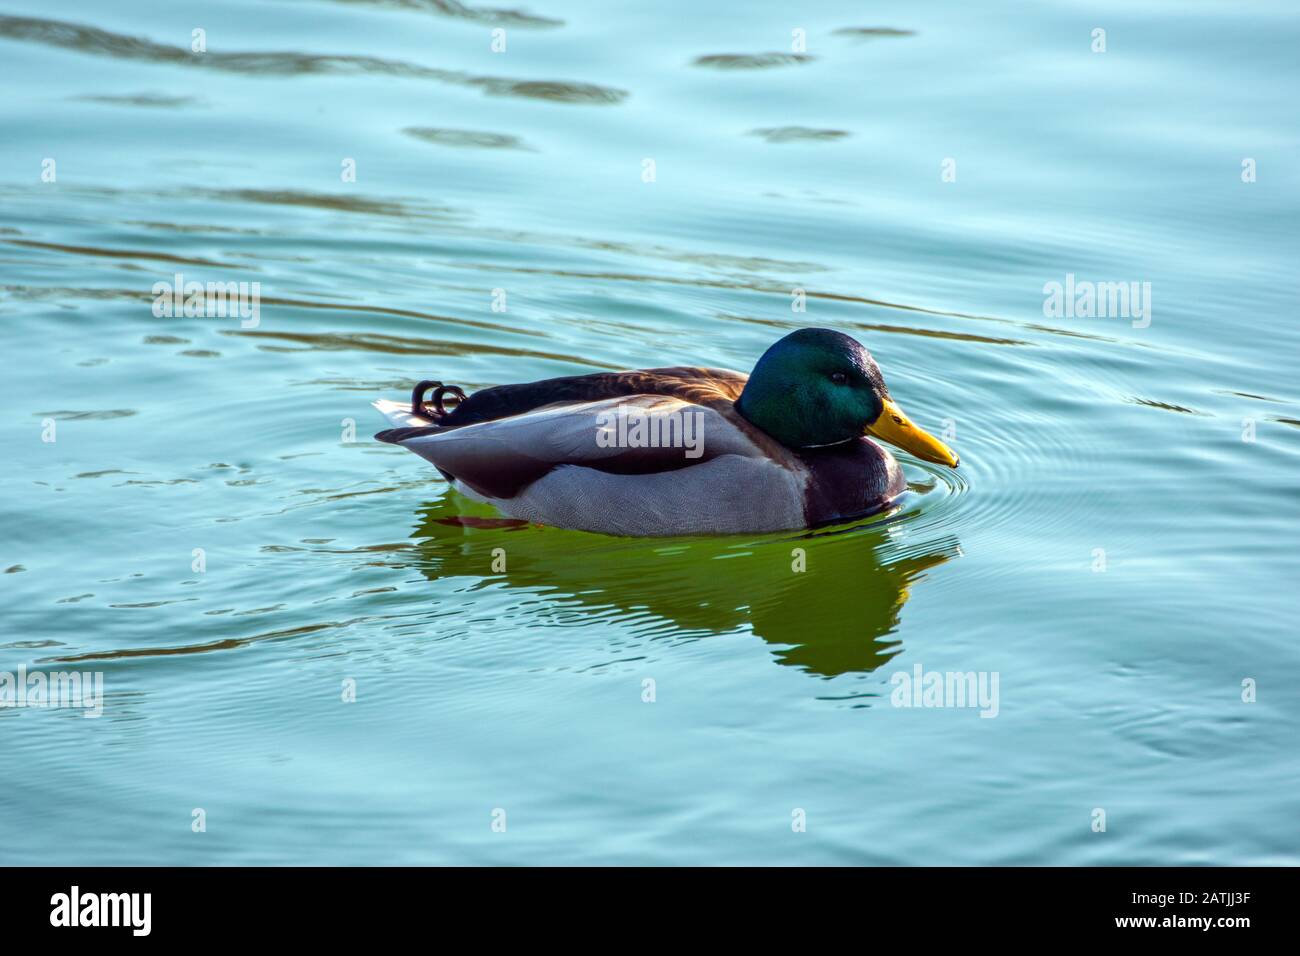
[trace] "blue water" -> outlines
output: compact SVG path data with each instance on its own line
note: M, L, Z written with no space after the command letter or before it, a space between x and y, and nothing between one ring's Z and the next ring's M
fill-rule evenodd
M1296 599L1300 445L1297 117L1299 17L1287 3L965 4L609 4L536 0L508 11L438 0L60 3L0 0L0 354L4 354L0 670L102 672L104 712L0 707L0 861L8 863L475 863L1298 864ZM599 369L702 363L748 370L769 343L804 324L841 329L871 349L900 405L962 455L956 473L900 455L914 490L888 517L811 535L639 540L495 523L405 450L374 442L373 398L399 399L422 377L479 387ZM154 315L154 286L184 280L260 283L259 320ZM970 707L896 707L894 674L922 671L999 675L997 717ZM1044 286L1077 280L1151 284L1146 318L1045 315Z

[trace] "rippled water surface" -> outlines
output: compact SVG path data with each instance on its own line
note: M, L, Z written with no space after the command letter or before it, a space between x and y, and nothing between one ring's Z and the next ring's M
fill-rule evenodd
M104 713L0 709L0 861L114 863L1298 863L1300 656L1295 644L1300 437L1296 13L1291 3L909 4L627 4L542 0L506 10L432 0L98 3L0 1L0 350L4 354L0 671L82 669L104 673ZM832 326L870 347L898 400L924 428L955 431L957 473L903 458L913 489L895 514L810 535L634 540L506 523L455 494L417 457L369 438L383 423L368 405L430 377L477 387L585 371L682 363L748 368L770 342L799 325ZM892 675L915 669L999 674L999 712L891 707ZM1150 320L1044 316L1044 285L1069 274L1088 280L1151 283ZM153 287L184 280L260 282L260 320L153 315Z

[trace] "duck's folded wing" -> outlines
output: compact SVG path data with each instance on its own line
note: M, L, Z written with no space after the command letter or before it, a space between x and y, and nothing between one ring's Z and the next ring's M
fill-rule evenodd
M446 425L459 426L520 416L550 405L558 404L573 405L616 398L632 399L638 396L655 396L673 397L699 405L731 404L739 397L747 380L746 374L727 369L700 367L670 367L567 376L526 383L500 385L478 390L457 405L444 421Z
M574 465L614 474L651 474L674 471L727 455L757 458L763 454L743 430L716 409L658 395L636 395L596 401L551 405L524 414L451 429L398 428L377 437L405 446L481 495L506 500L561 466Z

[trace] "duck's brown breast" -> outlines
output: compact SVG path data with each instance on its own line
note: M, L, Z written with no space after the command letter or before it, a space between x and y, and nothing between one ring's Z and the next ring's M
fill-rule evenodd
M864 436L837 445L797 450L794 455L807 471L807 481L804 492L804 505L809 527L869 514L880 510L905 489L906 482L901 469L889 453Z

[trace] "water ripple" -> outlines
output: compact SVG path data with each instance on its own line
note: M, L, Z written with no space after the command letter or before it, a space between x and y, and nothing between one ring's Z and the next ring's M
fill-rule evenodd
M26 17L0 16L0 37L65 48L89 54L260 76L294 77L315 74L373 74L434 81L479 88L490 95L523 97L564 103L617 104L628 96L626 91L583 82L525 80L472 74L379 57L351 54L312 54L290 51L252 52L209 51L200 53L77 23Z
M756 70L808 64L817 58L809 54L774 52L756 54L715 54L698 56L692 62L694 66L723 70Z
M851 135L848 131L833 129L822 129L799 126L783 126L781 127L758 128L750 131L750 134L761 137L770 143L777 144L795 142L829 142L843 139Z
M897 38L917 35L915 30L902 29L887 27L844 27L832 31L833 35L850 37L857 39Z
M404 134L421 141L436 145L463 148L531 150L519 137L508 134L469 130L422 127L408 127L401 130Z
M409 11L427 12L446 17L484 24L527 28L544 29L562 27L566 21L532 14L525 11L491 7L472 7L454 0L333 0L337 2L353 5L369 5Z

